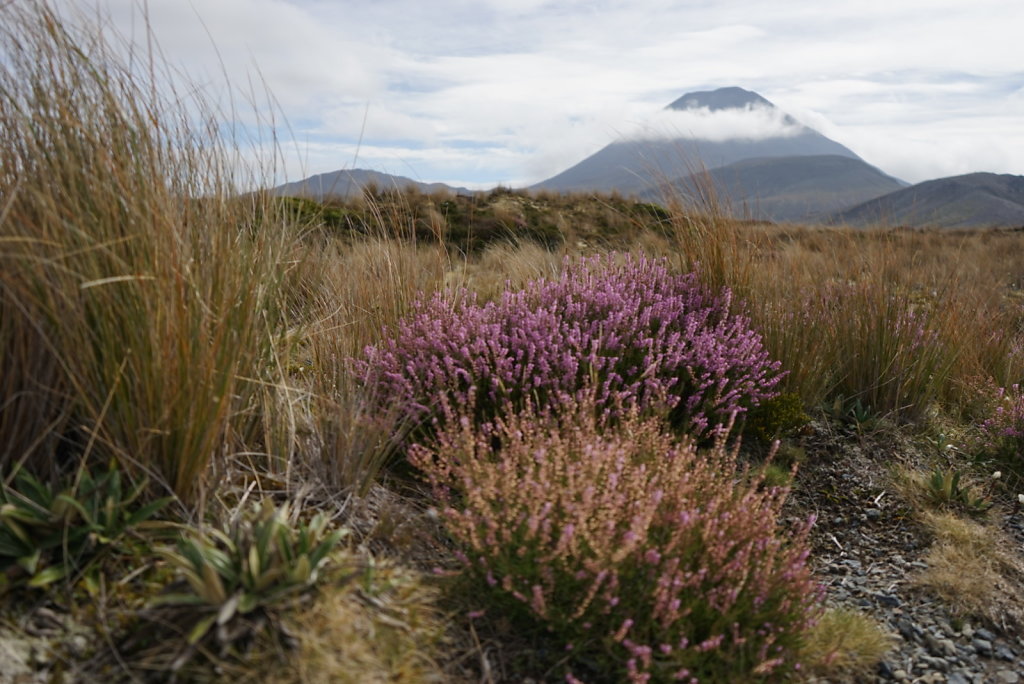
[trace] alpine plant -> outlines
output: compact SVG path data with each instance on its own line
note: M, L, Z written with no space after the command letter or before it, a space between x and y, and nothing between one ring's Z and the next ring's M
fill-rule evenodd
M480 608L539 624L569 661L566 681L590 680L596 666L604 680L710 682L780 679L800 668L796 658L803 633L820 615L821 593L807 566L809 520L792 526L783 541L779 519L787 490L770 486L737 466L736 447L727 449L723 432L711 449L698 451L688 437L678 442L657 419L639 417L635 410L621 418L615 430L607 430L585 405L582 410L542 416L528 409L479 429L466 417L450 421L432 446L412 445L408 459L423 472L441 503L441 517L460 548L463 567L483 588Z
M507 291L497 300L482 305L467 291L440 293L420 303L379 345L369 347L358 366L361 376L389 406L400 406L411 424L433 431L444 422L445 408L453 408L481 425L531 402L543 411L557 412L560 407L589 396L597 412L614 417L633 407L668 418L675 429L707 443L734 416L776 395L775 387L783 375L746 317L731 312L731 294L726 288L716 295L703 288L695 274L671 275L663 260L612 254L605 257L566 259L561 279L530 281L521 291Z

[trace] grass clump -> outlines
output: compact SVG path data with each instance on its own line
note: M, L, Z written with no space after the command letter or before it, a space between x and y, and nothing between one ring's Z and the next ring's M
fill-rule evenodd
M261 194L242 195L239 188L255 180L241 177L213 110L193 96L176 92L170 75L136 68L152 61L98 31L66 24L46 2L6 3L0 11L0 197L0 378L8 394L0 405L0 468L23 462L43 477L53 477L58 459L78 453L149 473L184 500L191 502L212 473L209 467L224 452L259 445L248 417L258 403L260 382L273 381L272 348L282 326L278 296L283 272L282 259L290 234L285 220Z
M820 619L808 632L801 648L801 654L806 665L803 671L806 675L825 678L829 681L850 681L869 675L874 667L894 645L894 638L885 632L876 621L859 611L849 608L830 608L823 613Z
M690 441L678 443L664 431L662 423L629 413L614 430L603 431L591 404L556 419L531 411L502 418L481 432L465 419L441 433L436 447L413 446L409 456L444 502L443 520L461 547L464 567L491 596L479 602L520 617L546 634L567 657L569 682L595 674L614 681L732 681L793 671L801 636L818 615L820 592L806 563L808 525L799 525L784 542L778 534L779 511L788 490L761 486L760 478L738 479L737 451L725 449L722 435L710 451L699 453Z
M995 624L1024 625L1024 607L1019 599L1024 585L1024 570L1019 559L1006 550L1013 546L998 530L975 521L964 519L948 512L925 512L920 515L926 527L934 536L934 542L926 558L928 568L916 576L915 582L935 594L962 617L978 617Z
M356 575L347 580L324 583L315 601L292 612L283 622L298 641L294 653L262 670L258 680L278 684L292 682L332 684L361 684L365 682L442 683L452 681L442 664L442 648L446 646L446 628L439 606L439 591L419 573L393 564L369 558L356 563ZM357 559L351 559L345 566L351 566Z

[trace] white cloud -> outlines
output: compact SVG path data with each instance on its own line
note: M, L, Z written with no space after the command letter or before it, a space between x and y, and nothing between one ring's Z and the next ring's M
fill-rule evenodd
M658 110L685 92L735 84L759 92L801 121L846 145L881 168L911 181L953 172L987 169L1024 173L1024 145L1019 122L1024 115L1024 44L1017 35L1024 22L1024 4L1018 0L868 0L858 3L822 3L818 0L791 0L783 6L752 0L478 0L191 0L53 0L68 8L98 4L120 30L141 35L142 5L166 57L220 96L224 79L244 88L256 66L307 151L305 170L312 174L345 167L360 139L374 157L360 155L360 165L386 160L387 149L407 167L397 171L423 180L452 179L483 184L522 178L532 182L561 171L620 135L667 127L714 141L731 132L761 137L779 130L779 121L686 114L679 118ZM291 158L289 172L304 165Z
M686 137L715 142L733 139L758 140L775 137L791 137L797 135L803 130L802 126L779 109L760 106L749 106L743 109L732 109L713 111L705 107L682 110L662 110L638 126L637 130L628 133L623 137L633 140L662 140Z

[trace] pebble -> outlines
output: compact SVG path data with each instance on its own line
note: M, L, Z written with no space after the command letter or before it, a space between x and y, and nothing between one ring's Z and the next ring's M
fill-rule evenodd
M992 645L991 641L979 637L975 637L971 642L972 645L978 653L985 655L991 654L992 650Z
M1020 681L1020 677L1016 672L1008 670L1000 670L996 676L999 682L1006 684L1018 684Z
M1000 659L1010 662L1014 662L1016 659L1016 653L1011 649L1005 646L1000 645L995 648L995 656Z
M974 636L981 639L991 642L997 638L991 632L983 628L980 628L974 631Z
M888 595L880 594L876 594L875 597L878 602L884 605L891 607L898 607L901 605L901 601L897 597Z

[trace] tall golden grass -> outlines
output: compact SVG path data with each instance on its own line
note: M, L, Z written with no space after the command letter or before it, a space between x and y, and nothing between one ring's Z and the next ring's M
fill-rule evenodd
M262 383L271 382L272 353L282 326L279 293L284 274L283 257L292 234L264 195L241 193L254 180L234 165L235 150L217 134L218 113L193 94L175 91L172 78L153 65L152 54L140 54L93 28L74 29L45 2L7 3L2 9L3 62L0 71L0 309L4 395L0 407L0 467L22 462L46 471L64 454L116 460L129 467L152 472L184 500L191 500L220 458L259 437L246 429Z

